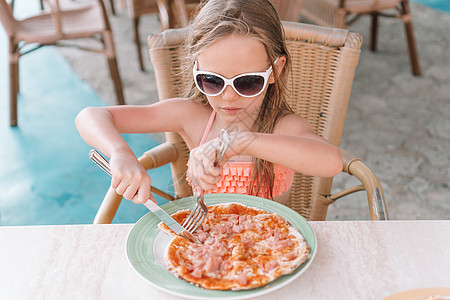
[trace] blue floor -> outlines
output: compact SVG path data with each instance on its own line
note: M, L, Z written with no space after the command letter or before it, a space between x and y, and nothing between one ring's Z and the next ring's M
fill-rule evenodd
M411 2L414 2L419 3L423 5L428 6L434 9L449 13L450 13L450 0L411 0Z
M101 106L106 105L87 84L79 79L68 64L54 47L45 47L21 58L20 63L20 75L21 93L19 97L19 127L13 129L9 125L9 82L7 60L7 36L1 28L0 33L0 161L0 225L42 225L65 224L91 224L110 182L109 177L88 159L88 153L90 148L79 136L74 124L75 115L86 106ZM135 222L148 211L143 205L138 205L123 200L113 223L130 223ZM135 153L139 155L158 143L147 135L126 135L125 137ZM171 182L169 166L150 171L154 185L164 190L170 190ZM160 203L165 200L159 198Z

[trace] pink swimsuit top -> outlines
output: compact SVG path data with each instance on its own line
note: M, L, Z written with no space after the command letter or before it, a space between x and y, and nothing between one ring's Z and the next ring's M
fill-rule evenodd
M222 179L216 183L218 189L206 191L205 193L228 193L249 194L249 186L252 180L252 176L253 162L228 162L224 164L222 171ZM294 176L294 171L283 166L274 164L274 176L273 197L281 195L289 190L292 184ZM214 110L213 110L202 137L200 144L201 145L205 142L213 123L216 114ZM268 194L263 184L259 196L264 197Z

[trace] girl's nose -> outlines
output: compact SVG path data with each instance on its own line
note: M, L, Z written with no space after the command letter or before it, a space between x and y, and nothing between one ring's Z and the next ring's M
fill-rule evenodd
M240 96L236 92L233 88L232 86L228 85L224 90L222 93L222 98L225 100L231 101L239 99Z

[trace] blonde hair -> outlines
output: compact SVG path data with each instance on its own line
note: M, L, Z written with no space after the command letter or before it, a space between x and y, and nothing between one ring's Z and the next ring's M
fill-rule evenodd
M276 10L269 0L206 0L201 3L195 16L191 22L188 36L186 41L187 59L188 68L192 70L195 60L202 51L219 39L237 33L255 38L263 44L272 66L277 58L281 56L286 56L286 64L280 74L273 72L275 82L269 85L258 116L251 130L255 132L266 133L273 133L275 125L282 117L292 111L285 98L286 92L286 80L290 64L290 58L284 40L284 31ZM274 180L274 168L271 162L255 159L255 167L253 171L253 179L250 188L250 194L272 198L272 192ZM207 97L197 90L193 83L188 98L207 104ZM266 186L265 191L261 190L262 186Z

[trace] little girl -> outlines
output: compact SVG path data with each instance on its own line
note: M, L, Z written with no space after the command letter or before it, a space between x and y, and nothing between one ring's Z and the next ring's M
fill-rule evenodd
M314 176L331 177L342 171L342 159L337 148L315 134L306 120L294 114L285 100L286 89L285 82L289 68L289 55L285 46L282 26L275 9L268 0L211 0L203 2L198 13L191 23L186 45L189 56L185 61L193 73L192 89L184 99L171 99L146 106L89 107L80 112L76 119L76 125L81 135L86 142L110 157L112 172L111 186L123 197L140 204L151 198L150 187L151 179L120 134L133 133L177 132L182 136L190 150L187 178L193 186L211 192L229 192L250 194L273 199L282 203L287 201L294 171ZM214 163L219 142L218 135L222 128L229 132L231 142L219 164Z

